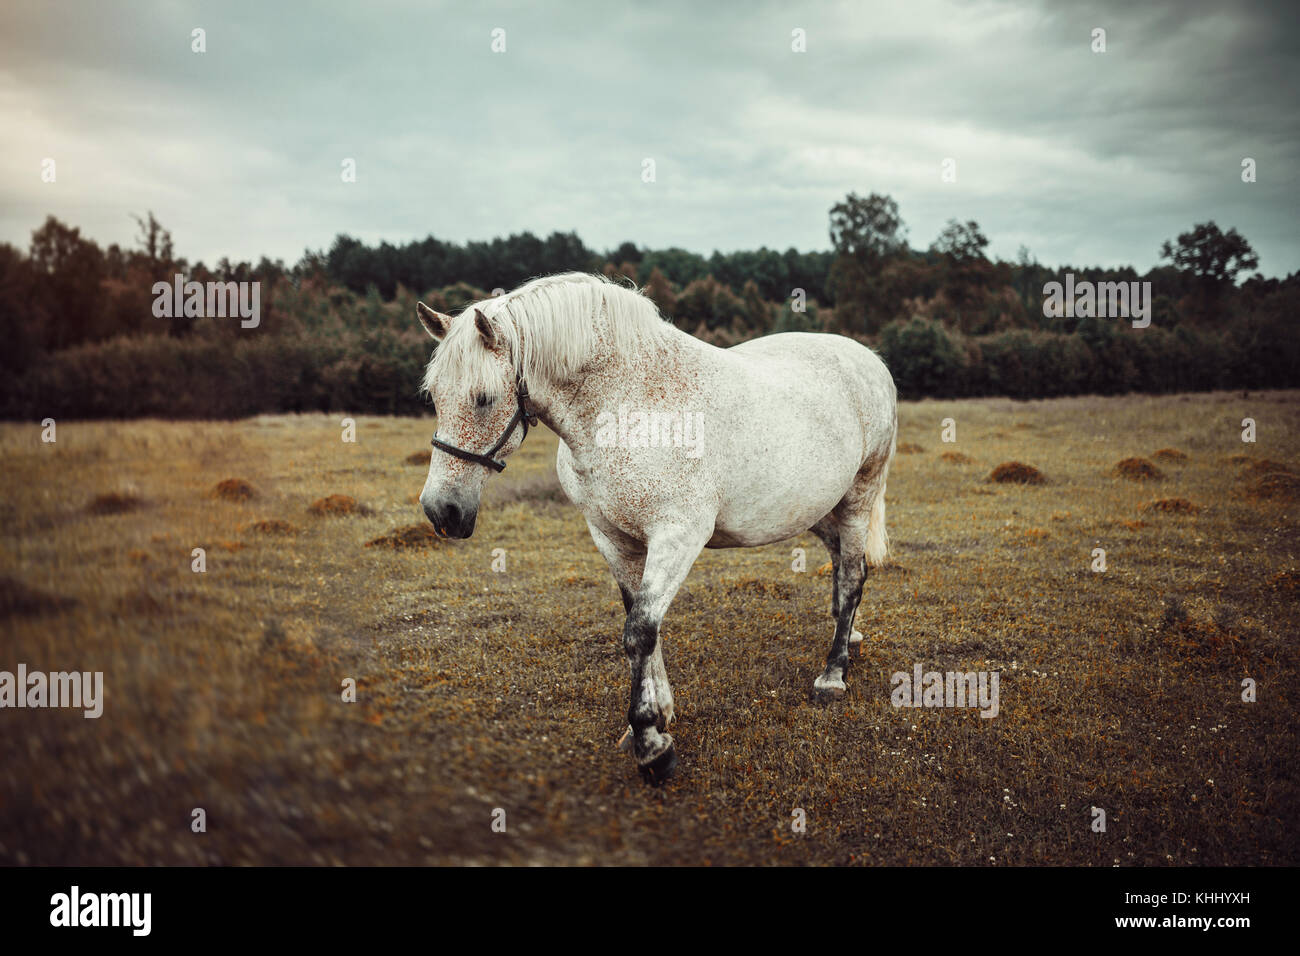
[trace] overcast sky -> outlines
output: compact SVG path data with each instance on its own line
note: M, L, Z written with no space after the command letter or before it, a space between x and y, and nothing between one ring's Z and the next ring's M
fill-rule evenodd
M519 231L574 231L598 250L620 243L693 249L828 248L827 209L851 190L895 197L914 246L927 247L949 218L978 220L998 257L1013 258L1022 242L1044 264L1155 265L1161 241L1210 218L1247 236L1267 276L1300 269L1297 29L1294 5L1174 2L968 3L916 0L900 3L613 3L252 2L3 0L0 20L0 239L27 248L31 232L51 213L102 243L133 241L132 214L153 210L189 260L284 258L289 264L343 232L368 240L484 239ZM1257 160L1257 183L1241 182L1242 158ZM206 30L206 53L191 52L191 30ZM340 179L345 158L356 159L357 182ZM1106 30L1106 52L1092 52L1092 30ZM791 51L794 29L806 30L806 53ZM941 181L943 159L956 161L956 182ZM56 182L40 181L45 158L55 159ZM641 182L646 158L656 161L656 182ZM505 30L505 53L492 52L495 28Z

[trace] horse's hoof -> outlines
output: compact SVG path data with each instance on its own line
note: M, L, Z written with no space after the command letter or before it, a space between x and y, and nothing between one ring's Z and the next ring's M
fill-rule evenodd
M813 685L813 697L816 702L827 703L844 697L847 689L845 684L841 681L833 682L823 682L820 677Z
M643 779L648 783L654 786L662 785L674 772L678 764L678 760L675 750L675 744L670 742L667 748L657 757L649 763L639 767Z

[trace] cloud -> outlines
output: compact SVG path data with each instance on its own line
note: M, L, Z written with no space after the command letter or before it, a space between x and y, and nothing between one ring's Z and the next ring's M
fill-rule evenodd
M370 241L437 236L458 241L523 231L575 230L590 244L604 249L623 241L696 249L826 248L827 209L849 191L889 193L897 199L915 245L927 245L949 218L977 219L992 241L991 252L1010 259L1022 242L1044 263L1153 266L1160 242L1208 218L1239 229L1257 248L1265 274L1293 272L1300 258L1293 214L1297 163L1295 27L1282 7L1175 3L1078 5L1045 3L749 4L737 9L689 2L646 5L491 3L434 6L415 2L315 5L59 2L6 4L0 14L0 120L8 140L0 159L0 238L22 246L48 213L105 242L130 243L136 214L152 208L190 259L279 257L291 262L344 231ZM1241 159L1257 159L1259 182L1240 182ZM39 181L44 157L57 160L57 183ZM207 53L190 52L191 30L206 29ZM356 159L357 183L341 182L343 159ZM807 53L791 51L791 30L806 30ZM506 30L506 53L491 52L491 30ZM956 160L957 182L940 181L940 163ZM645 158L656 160L656 183L640 181ZM1096 27L1106 29L1106 53L1090 50Z

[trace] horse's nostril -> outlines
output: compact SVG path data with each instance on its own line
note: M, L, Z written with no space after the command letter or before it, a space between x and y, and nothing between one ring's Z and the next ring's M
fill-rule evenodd
M460 509L454 504L447 504L443 516L443 525L449 529L458 529L460 525L461 517Z

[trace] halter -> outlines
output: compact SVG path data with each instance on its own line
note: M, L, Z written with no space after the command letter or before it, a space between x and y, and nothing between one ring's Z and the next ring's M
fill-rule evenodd
M485 452L481 454L468 451L440 440L435 433L431 441L432 446L458 458L480 464L499 472L505 469L505 463L493 457L507 442L517 426L522 422L523 428L523 436L520 443L525 439L530 425L536 426L538 422L536 415L529 413L524 405L529 396L526 384L522 378L517 378L517 407L510 422L497 442Z

